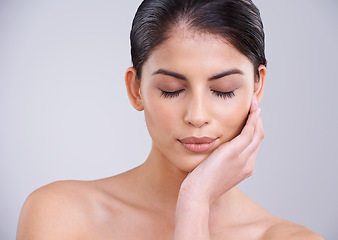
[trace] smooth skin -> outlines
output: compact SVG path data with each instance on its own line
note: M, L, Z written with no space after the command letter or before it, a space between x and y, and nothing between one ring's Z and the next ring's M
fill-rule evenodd
M95 181L66 181L53 183L37 190L30 195L23 206L18 227L17 240L74 239L172 239L178 240L197 239L275 240L284 239L320 240L321 237L304 227L273 216L258 206L235 186L253 174L255 161L264 135L258 104L262 98L266 73L266 66L259 66L259 81L255 81L254 69L252 63L232 45L212 35L195 33L188 30L177 29L173 31L171 37L155 49L144 64L141 79L137 79L135 68L128 68L126 75L126 85L129 98L135 109L144 112L147 125L153 144L149 155L144 164L123 174ZM211 148L204 152L198 153L187 150L180 140L191 136L198 137L207 137L215 139Z

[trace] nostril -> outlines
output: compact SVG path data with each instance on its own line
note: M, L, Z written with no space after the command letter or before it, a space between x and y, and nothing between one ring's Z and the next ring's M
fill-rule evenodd
M199 128L203 127L203 126L208 124L209 123L205 121L203 122L190 122L188 123L197 128Z
M208 111L208 107L203 99L203 98L202 94L197 95L196 93L195 98L194 98L187 104L186 105L186 110L184 118L184 121L188 124L196 128L200 128L208 124L210 119L209 118L210 116Z

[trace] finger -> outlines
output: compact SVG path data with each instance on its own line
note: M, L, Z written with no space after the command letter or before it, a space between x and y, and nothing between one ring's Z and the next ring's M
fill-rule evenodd
M235 155L237 153L240 154L254 139L255 130L258 119L260 115L260 110L259 108L252 112L251 112L247 121L247 122L242 131L239 135L229 142L229 147L232 148L232 152L233 150Z
M251 103L250 109L250 113L251 113L257 110L258 108L258 102L256 96L253 96Z
M254 134L252 142L242 151L241 156L242 157L245 159L250 159L253 154L253 156L257 155L258 152L260 148L262 141L264 137L264 132L263 127L262 120L259 116L259 118L256 125Z
M256 159L261 145L261 142L251 155L247 161L245 165L244 172L244 176L247 178L251 176L252 176L253 172L254 172Z
M239 155L250 143L252 141L256 123L260 113L260 108L259 110L258 105L256 97L255 96L252 98L249 115L245 125L240 134L229 142L225 143L221 146L220 145L219 149L226 148L230 148L230 151L227 152L231 155Z
M254 172L256 159L260 149L264 136L264 132L261 118L259 118L257 122L257 126L256 126L254 139L245 150L241 153L240 158L241 160L246 162L244 169L243 167L244 173L244 177L247 178L253 175Z

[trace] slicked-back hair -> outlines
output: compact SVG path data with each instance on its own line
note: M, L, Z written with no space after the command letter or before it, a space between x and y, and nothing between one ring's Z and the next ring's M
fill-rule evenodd
M267 62L265 56L265 39L262 20L258 9L251 0L144 0L139 7L134 18L130 35L131 47L131 54L133 66L137 71L137 78L141 79L143 65L155 48L168 39L175 28L180 26L199 33L205 33L214 35L223 39L230 43L251 61L255 69L255 75L258 76L258 67L262 64L266 66Z

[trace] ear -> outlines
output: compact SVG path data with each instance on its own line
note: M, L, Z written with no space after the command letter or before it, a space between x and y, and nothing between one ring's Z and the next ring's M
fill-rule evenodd
M265 79L267 71L266 66L262 65L261 64L258 68L259 77L259 81L255 81L254 86L254 94L256 97L259 104L263 96L264 88Z
M141 111L144 109L143 104L141 93L140 85L140 81L137 77L137 72L135 68L131 67L129 67L126 72L125 77L125 82L128 95L130 101L132 105L136 110Z

